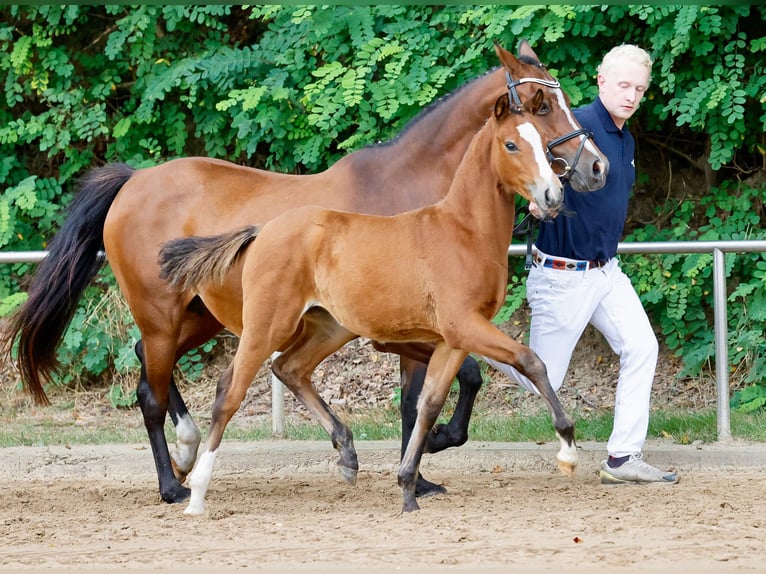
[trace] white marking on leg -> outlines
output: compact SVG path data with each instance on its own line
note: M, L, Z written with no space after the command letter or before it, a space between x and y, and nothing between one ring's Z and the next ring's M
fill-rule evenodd
M565 474L570 475L574 474L578 460L578 454L574 442L570 444L557 433L556 434L560 441L560 449L556 457L559 467Z
M191 490L190 501L184 513L188 515L199 515L204 512L205 498L206 494L211 478L214 464L217 454L217 450L212 451L205 451L200 458L191 474L189 476L189 483Z
M177 438L175 446L170 448L170 453L178 469L185 473L189 472L193 467L196 460L199 446L201 439L201 433L189 413L180 418L178 423L175 428Z

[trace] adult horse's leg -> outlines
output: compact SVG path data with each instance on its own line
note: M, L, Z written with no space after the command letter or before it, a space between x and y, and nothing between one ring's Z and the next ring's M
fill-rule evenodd
M433 345L425 343L384 343L372 341L373 345L378 351L399 354L400 358L401 391L400 412L402 420L402 435L401 452L403 456L417 416L417 402L422 389L428 362L433 351ZM435 453L450 447L463 445L468 439L468 427L474 403L482 383L481 372L477 362L472 357L466 357L457 374L459 389L458 399L452 416L448 422L435 425L428 436L425 452ZM446 492L444 487L424 479L419 473L415 496L423 497Z
M355 334L340 326L326 310L316 307L304 314L300 333L274 361L272 365L273 372L316 418L331 438L333 447L340 453L338 467L344 479L351 484L355 484L358 471L358 461L351 430L337 416L317 392L311 381L311 376L318 365L327 357L350 341L356 338Z
M182 485L175 475L164 430L165 419L168 408L169 385L151 385L149 371L145 354L145 341L140 339L136 346L135 350L141 362L141 372L137 390L137 396L152 450L158 477L160 496L163 501L170 503L176 503L188 499L191 491ZM170 381L174 362L172 354L169 361L165 360L165 372L166 380ZM152 374L156 381L162 371L157 368L151 368Z
M168 405L168 412L175 428L176 436L176 445L169 445L169 452L174 473L182 484L191 470L196 460L198 448L201 441L201 434L188 409L177 387L174 377L171 377L169 390Z
M424 452L435 453L450 447L463 445L468 440L468 428L475 400L482 383L481 373L477 362L469 356L464 361L457 374L459 392L453 415L447 423L436 424L428 435ZM401 390L402 390L400 408L402 420L402 435L401 454L404 455L417 415L417 402L421 393L428 365L400 354ZM415 493L417 497L425 497L446 492L445 487L426 480L419 471Z
M403 456L398 474L398 481L403 493L403 512L418 510L419 506L416 499L416 487L420 461L426 445L428 435L441 411L454 378L467 355L465 351L452 349L441 341L436 347L429 363L424 384L417 403L417 416Z
M453 414L448 423L441 423L436 425L428 437L425 452L435 453L450 447L463 445L468 440L468 428L474 403L482 383L481 370L476 360L468 355L463 362L457 374L459 389L458 397Z
M141 340L136 346L136 353L142 366L140 379L137 393L157 469L162 500L172 503L184 501L188 498L189 490L181 485L194 465L201 440L201 434L188 409L172 376L172 369L179 358L189 350L197 347L215 336L222 328L220 324L202 304L199 298L194 298L187 307L180 329L181 333L173 350L174 356L170 368L169 383L167 387L167 403L164 414L160 405L156 404L152 385L146 373L144 346ZM173 445L168 445L164 432L165 414L169 414L175 428L176 440ZM167 464L168 459L176 481L171 480L165 475ZM167 372L167 363L167 352L161 355L162 363L161 372ZM165 348L167 339L163 338L162 348ZM160 427L163 438L157 437ZM154 385L164 388L158 381ZM158 394L164 394L164 390Z
M173 377L171 376L168 401L168 412L175 428L176 438L175 444L168 445L174 472L179 481L183 483L187 475L192 469L195 463L201 439L201 434L189 411L178 389ZM195 297L187 307L182 326L177 349L176 361L188 351L201 345L211 339L222 330L222 326L207 309L199 298Z

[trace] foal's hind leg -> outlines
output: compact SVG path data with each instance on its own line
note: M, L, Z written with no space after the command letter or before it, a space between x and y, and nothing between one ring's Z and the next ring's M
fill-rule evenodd
M332 445L340 454L338 466L342 476L349 484L355 484L358 471L358 461L351 430L339 419L325 401L321 399L311 381L311 376L316 367L328 356L357 336L340 326L328 312L320 308L312 308L303 317L303 327L300 334L279 356L272 364L272 369L275 374L293 393L316 418L331 438Z
M184 513L190 515L198 515L204 511L205 498L212 475L213 467L226 426L239 408L252 381L263 363L274 350L269 348L270 341L260 342L246 330L242 336L232 363L222 375L217 387L210 428L203 452L189 476L188 480L191 487L191 494L189 503Z

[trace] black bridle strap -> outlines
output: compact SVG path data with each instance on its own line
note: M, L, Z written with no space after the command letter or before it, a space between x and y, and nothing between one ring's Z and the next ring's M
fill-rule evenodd
M512 102L519 107L522 107L522 102L515 87L525 83L536 83L550 88L559 89L561 84L558 81L532 77L525 77L514 81L510 73L506 69L505 73L506 77L507 88L509 92L509 96Z
M562 172L557 175L564 180L569 180L589 138L592 137L592 133L584 128L581 128L549 142L546 147L546 157L553 166L554 162L563 164ZM514 105L520 108L522 107L522 103L516 87L525 83L536 83L554 89L560 89L560 83L555 80L549 80L540 78L526 77L515 80L507 70L505 72L509 98ZM562 144L571 139L580 136L584 136L581 140L580 144L571 165L563 158L555 157L552 152L552 148L558 145Z
M558 163L562 163L564 166L561 173L557 174L561 179L569 180L571 174L578 162L588 139L592 137L593 133L583 127L549 142L546 149L546 156L550 164ZM563 158L557 157L553 155L552 150L555 146L562 144L569 140L583 135L571 165Z

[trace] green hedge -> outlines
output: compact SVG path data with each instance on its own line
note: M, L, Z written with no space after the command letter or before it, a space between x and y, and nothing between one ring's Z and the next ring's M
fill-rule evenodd
M356 148L392 137L427 104L496 65L492 42L514 49L519 39L527 38L577 105L595 97L595 68L605 50L628 41L646 47L655 59L653 82L646 102L631 123L641 146L661 146L673 157L704 174L705 187L680 205L666 194L662 182L640 180L639 187L657 197L657 223L633 231L633 239L764 237L762 188L737 183L763 167L766 153L766 74L764 69L766 8L759 6L394 6L106 6L0 6L0 250L42 250L57 229L78 177L93 166L120 160L139 168L180 156L205 155L278 171L305 173L319 171ZM711 357L710 272L705 256L631 259L627 264L654 319L670 345L687 359L686 374L697 375ZM119 337L90 319L113 284L107 271L84 303L62 350L66 363L83 365L81 375L91 379L134 366L130 341L136 336L128 316L117 319ZM748 382L764 381L763 255L752 255L730 263L734 286L730 324L735 366ZM0 265L0 314L6 314L23 296L23 281L31 265ZM92 352L96 342L103 353L84 362L85 346ZM203 357L187 360L190 372L199 372ZM517 289L508 309L520 302Z

